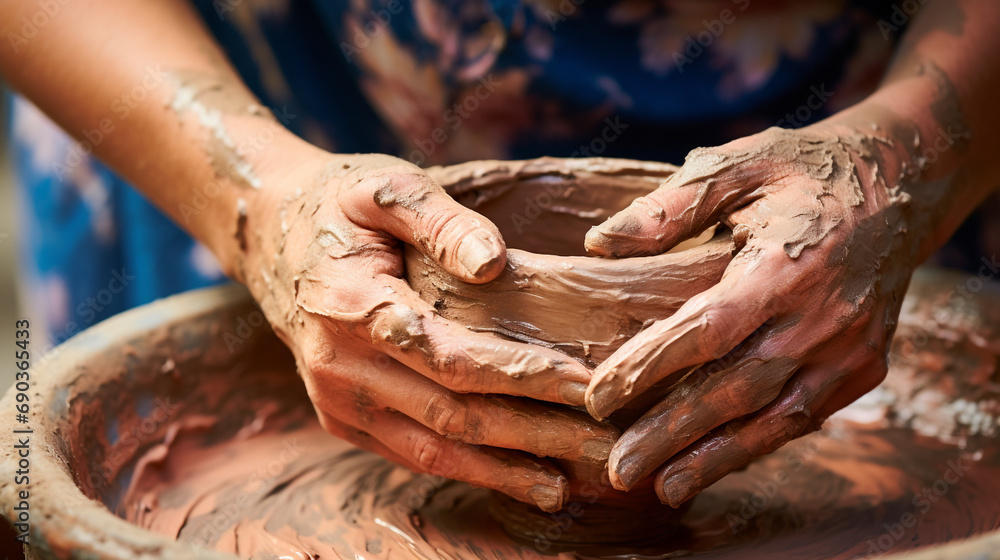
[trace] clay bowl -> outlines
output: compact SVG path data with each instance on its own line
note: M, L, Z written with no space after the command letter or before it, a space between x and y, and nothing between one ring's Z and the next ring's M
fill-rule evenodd
M711 232L663 256L615 260L584 256L584 234L638 197L651 192L677 169L672 165L615 159L542 159L517 162L477 162L427 170L455 199L496 223L508 246L508 264L497 280L481 285L467 284L453 277L412 247L405 249L407 281L444 316L475 330L556 349L592 368L605 359L649 322L670 316L685 300L717 283L731 256L731 244L726 236L710 240ZM603 465L555 461L571 480L568 506L583 504L570 528L549 528L560 535L561 545L574 546L638 541L653 536L664 539L683 512L659 504L649 478L625 494L610 486ZM493 512L512 536L528 539L562 520L497 494ZM612 416L608 421L624 429L646 410L655 391Z
M443 315L477 330L493 332L512 339L552 347L593 368L650 321L669 316L691 296L717 283L730 258L731 246L727 238L711 239L711 232L687 242L667 255L617 260L584 256L584 237L588 230L627 206L633 200L652 191L677 170L673 165L615 159L568 159L546 158L517 162L477 162L427 170L456 200L491 219L499 228L508 246L508 266L497 280L481 285L465 284L444 272L412 247L406 249L407 281L427 300L435 304Z

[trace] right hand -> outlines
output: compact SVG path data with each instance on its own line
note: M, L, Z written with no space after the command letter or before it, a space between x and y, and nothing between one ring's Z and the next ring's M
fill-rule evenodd
M476 333L445 319L403 281L402 241L415 246L452 274L469 283L483 283L496 277L506 264L506 247L495 225L452 199L417 166L393 157L378 155L335 155L317 151L292 165L293 157L248 201L236 232L242 253L236 270L260 304L273 328L291 349L323 427L330 432L410 468L495 489L547 511L560 510L567 496L567 479L541 456L603 464L618 433L577 411L502 395L522 396L557 403L581 406L591 375L584 366L551 349L505 340L488 333Z

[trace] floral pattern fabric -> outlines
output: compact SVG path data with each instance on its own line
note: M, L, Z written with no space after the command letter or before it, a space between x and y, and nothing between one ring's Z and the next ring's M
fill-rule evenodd
M888 33L876 23L889 15L890 3L832 0L192 0L204 20L250 88L297 134L328 151L393 153L423 166L486 158L524 158L544 155L625 157L677 162L693 147L718 144L772 126L797 127L813 122L861 99L875 87L888 62L898 35ZM23 227L22 270L29 303L56 342L118 311L181 291L224 281L214 258L102 164L77 151L74 142L29 103L16 97L12 103L12 149L21 188Z

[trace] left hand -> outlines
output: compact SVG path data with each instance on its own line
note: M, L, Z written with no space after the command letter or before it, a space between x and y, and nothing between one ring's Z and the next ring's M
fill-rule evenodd
M880 129L819 123L802 130L771 129L718 147L691 151L681 169L656 191L640 199L587 235L587 250L604 256L623 257L661 253L719 221L734 230L734 257L718 284L687 301L673 316L650 325L599 366L586 394L587 408L597 418L604 418L658 382L681 379L662 400L626 431L613 449L608 466L613 486L625 491L659 468L655 486L662 501L675 507L724 476L797 437L818 429L828 416L878 385L887 372L887 353L902 299L917 260L916 220L908 194L897 185L906 166L904 151Z

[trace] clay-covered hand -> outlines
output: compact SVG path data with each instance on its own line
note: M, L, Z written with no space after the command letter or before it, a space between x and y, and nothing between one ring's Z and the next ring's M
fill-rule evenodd
M665 397L624 433L612 451L609 468L613 486L626 490L659 468L656 487L662 501L675 507L725 475L797 437L817 429L827 417L879 384L887 371L887 351L903 296L916 262L916 244L908 229L917 227L908 195L896 185L905 160L895 143L880 132L827 124L795 131L773 128L716 148L693 150L680 170L655 192L641 199L587 234L587 250L605 256L621 257L659 253L719 222L733 229L734 257L718 284L690 299L672 316L649 325L598 367L586 396L588 410L597 418L605 417L658 382L657 390L677 382Z
M414 469L495 489L551 512L561 507L567 491L565 476L537 455L603 463L617 434L580 412L505 396L517 395L550 402L580 405L591 374L580 364L555 351L473 332L443 318L403 281L402 242L410 243L463 281L481 284L495 277L505 266L505 245L496 227L483 217L459 205L418 167L397 158L377 155L345 156L319 153L280 172L245 209L237 234L244 252L240 272L275 329L292 350L321 421L328 431Z

